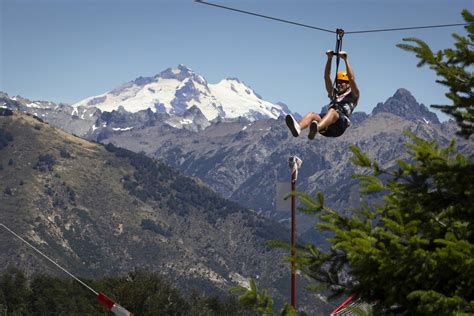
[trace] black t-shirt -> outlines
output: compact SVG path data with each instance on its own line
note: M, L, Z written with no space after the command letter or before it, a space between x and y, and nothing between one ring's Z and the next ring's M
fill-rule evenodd
M338 89L334 89L334 93L335 97L331 102L329 108L334 108L345 115L348 119L350 117L354 109L357 105L358 99L355 95L350 88L340 95L337 90Z

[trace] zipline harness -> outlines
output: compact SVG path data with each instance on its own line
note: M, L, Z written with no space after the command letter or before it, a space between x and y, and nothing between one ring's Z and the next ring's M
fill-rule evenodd
M344 35L344 31L345 30L337 28L339 29L336 29L336 46L334 52L336 56L336 65L335 78L333 82L333 91L336 89L337 75L339 67L340 59L340 53L342 50L342 40ZM336 98L336 96L333 92L332 101L333 103Z

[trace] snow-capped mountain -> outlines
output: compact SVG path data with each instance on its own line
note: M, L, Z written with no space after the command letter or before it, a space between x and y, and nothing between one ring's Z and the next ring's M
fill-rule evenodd
M100 95L87 98L73 105L74 108L86 107L95 107L103 111L111 112L122 106L125 111L134 113L140 111L149 109L154 112L166 113L173 117L181 117L192 108L199 110L208 121L219 119L232 119L240 117L253 121L264 118L271 118L275 119L290 112L288 108L283 103L274 104L264 100L254 91L239 79L233 78L226 78L216 84L209 84L202 76L197 74L184 65L180 65L176 68L170 68L153 77L140 77L115 89ZM178 124L184 125L189 119L184 118L180 121L174 120Z

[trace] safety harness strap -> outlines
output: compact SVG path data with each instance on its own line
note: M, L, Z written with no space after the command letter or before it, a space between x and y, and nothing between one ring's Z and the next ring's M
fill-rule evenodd
M335 91L336 87L336 83L338 70L340 61L340 53L342 50L342 39L344 34L344 30L340 28L336 29L336 45L334 53L335 53L336 57L336 67L335 78L333 82L333 91ZM334 93L332 97L332 101L333 103L336 97Z

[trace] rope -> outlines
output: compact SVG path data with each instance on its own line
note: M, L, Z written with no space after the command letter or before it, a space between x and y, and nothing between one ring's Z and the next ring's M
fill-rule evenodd
M291 170L291 174L293 175L294 173L294 181L298 180L297 179L298 173L298 169L301 167L302 161L299 157L295 156L290 156L289 159L289 167ZM293 183L293 180L292 181Z
M0 226L4 227L6 230L26 244L42 256L48 260L56 266L62 270L74 279L94 293L97 296L99 293L86 284L64 268L44 254L34 246L10 229L6 226L0 222Z
M331 33L336 33L337 35L337 30L335 31L323 28L300 23L283 19L273 17L248 11L238 9L212 3L200 0L195 0L195 2L228 10L250 15L272 20L285 23L316 30ZM472 23L458 23L454 24L445 24L437 25L421 26L417 26L394 28L380 29L366 30L352 31L344 32L347 34L357 34L366 33L385 32L392 31L409 30L418 29L439 28L444 27L465 26L472 25Z

